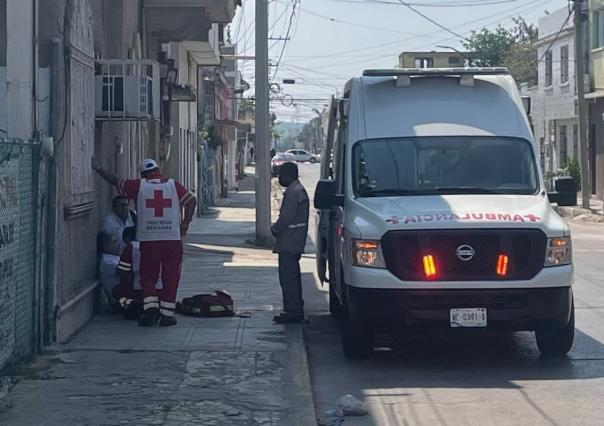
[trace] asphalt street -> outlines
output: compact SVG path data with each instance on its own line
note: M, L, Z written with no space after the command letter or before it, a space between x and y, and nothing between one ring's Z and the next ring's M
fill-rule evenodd
M326 410L332 409L340 395L351 394L365 402L370 411L370 416L345 419L347 425L604 425L602 403L604 399L604 224L572 223L575 270L576 335L574 347L566 359L541 359L531 332L497 336L465 338L411 339L399 350L377 349L369 360L348 361L341 352L339 324L328 314L327 287L306 278L304 291L310 322L305 331L315 403L323 425L335 424L324 415ZM319 176L320 165L300 165L301 179L311 196ZM311 235L314 235L314 214L311 213Z

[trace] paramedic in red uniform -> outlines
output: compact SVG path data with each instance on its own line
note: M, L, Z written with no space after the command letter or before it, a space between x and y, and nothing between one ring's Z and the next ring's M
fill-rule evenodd
M121 179L100 167L93 157L92 167L104 180L117 187L121 194L136 202L138 214L137 227L137 238L140 242L140 280L143 293L144 313L138 324L145 327L175 325L177 321L174 317L177 291L180 278L183 252L182 239L186 235L196 207L196 200L193 194L177 181L163 177L155 160L149 159L143 161L140 167L141 179L131 180ZM160 270L164 288L158 291L155 286L160 275Z

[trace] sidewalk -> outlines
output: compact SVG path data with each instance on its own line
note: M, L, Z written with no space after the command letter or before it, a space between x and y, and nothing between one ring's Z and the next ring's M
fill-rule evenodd
M0 413L0 425L11 425L229 425L316 425L301 326L281 326L272 324L272 316L281 309L276 258L270 251L253 247L254 221L254 192L242 191L233 194L214 210L215 214L196 220L187 239L179 298L215 289L225 289L233 296L237 310L252 312L252 318L194 318L179 316L177 327L144 329L115 315L98 315L68 344L60 347L57 352L42 356L22 371L17 384L3 402L10 407ZM252 177L242 182L242 189L251 188ZM304 280L314 279L306 273Z
M590 200L590 209L581 208L581 195L579 192L578 197L577 205L568 207L555 206L556 211L563 217L568 218L574 221L583 222L590 222L599 223L604 222L604 205L603 201L592 198Z

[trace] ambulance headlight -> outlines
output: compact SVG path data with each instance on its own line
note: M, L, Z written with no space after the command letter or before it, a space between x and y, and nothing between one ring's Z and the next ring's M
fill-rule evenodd
M560 237L556 238L548 238L545 263L545 267L568 265L572 263L572 245L570 237Z
M381 248L380 242L376 240L370 240L352 239L352 261L354 266L374 268L386 268L385 263Z

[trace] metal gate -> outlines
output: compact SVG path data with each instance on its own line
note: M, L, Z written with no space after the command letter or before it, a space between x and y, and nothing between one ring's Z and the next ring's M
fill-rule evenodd
M32 355L35 349L34 301L35 295L35 264L36 214L37 170L39 145L18 140L0 138L0 370L9 363L23 359Z

